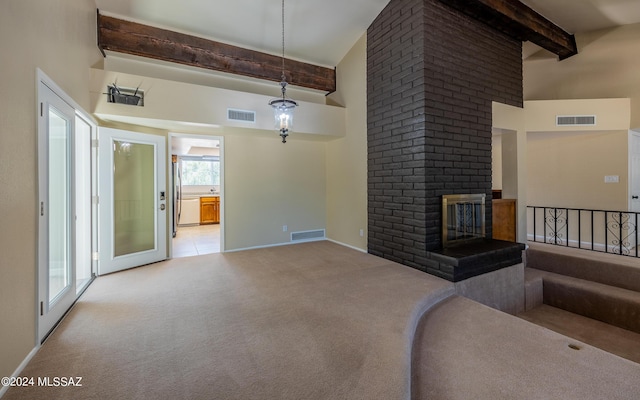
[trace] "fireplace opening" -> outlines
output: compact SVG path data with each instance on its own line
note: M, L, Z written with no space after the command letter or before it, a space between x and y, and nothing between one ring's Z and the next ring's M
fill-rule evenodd
M458 194L454 195L442 195L442 246L445 248L480 239L485 238L485 194Z

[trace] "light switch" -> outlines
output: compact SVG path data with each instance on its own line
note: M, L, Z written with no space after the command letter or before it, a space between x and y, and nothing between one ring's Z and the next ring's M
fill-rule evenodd
M606 183L619 183L619 176L615 175L611 176L605 176L604 181Z

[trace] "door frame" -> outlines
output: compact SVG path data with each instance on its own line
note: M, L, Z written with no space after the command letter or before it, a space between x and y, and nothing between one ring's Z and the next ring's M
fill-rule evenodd
M46 74L41 69L36 68L36 103L37 127L38 192L37 199L38 221L38 241L36 269L35 314L35 327L36 349L40 346L48 336L57 326L90 283L95 276L96 266L94 261L90 260L92 278L79 292L76 287L76 227L75 220L76 184L75 180L76 174L75 121L79 117L91 127L91 141L96 133L97 122ZM70 186L69 190L71 214L68 216L73 220L69 222L71 241L70 245L71 273L71 287L67 289L69 298L57 304L64 307L51 316L54 320L46 320L46 326L42 326L45 322L43 313L45 300L48 304L48 290L41 285L48 285L48 273L43 273L42 268L49 263L43 259L48 253L49 233L42 231L43 227L48 225L48 219L44 226L40 219L49 214L46 206L41 212L41 205L48 193L49 182L48 172L43 177L43 172L48 170L48 138L43 142L43 135L48 135L48 125L44 116L44 104L45 94L41 93L41 85L45 86L47 89L73 110L70 137ZM93 246L95 230L93 226L90 228L92 237L91 241L92 245L91 253L96 250ZM91 176L92 186L96 175L96 170L92 168ZM95 221L92 208L92 226ZM93 152L92 151L91 162L93 168ZM93 197L93 191L89 194Z
M634 191L633 182L634 184L634 175L640 178L640 171L634 171L632 159L634 150L634 142L637 142L640 146L640 131L634 130L629 130L628 133L628 189L627 194L628 206L628 210L631 211L640 212L640 210L634 210L633 200L632 198Z
M99 212L100 227L99 240L99 252L98 275L108 274L160 261L167 259L167 244L169 233L168 204L170 204L167 189L166 136L136 132L119 129L101 127L98 132L99 142L99 161L98 172L99 180L98 189L100 201ZM115 227L114 218L115 214L113 200L114 188L113 165L113 141L122 139L128 142L154 146L154 210L155 236L153 249L117 256L113 253L115 244L113 237ZM164 199L160 198L160 192L164 192Z
M196 139L215 140L219 141L220 161L220 223L220 251L221 253L225 252L225 166L225 149L224 136L220 136L211 134L193 134L170 132L168 136L168 164L170 167L172 160L172 142L174 138L187 138ZM169 258L173 258L173 241L171 236L169 233ZM173 188L174 184L174 178L172 172L169 175L169 188ZM170 215L173 216L174 212L173 202L170 202L169 209Z

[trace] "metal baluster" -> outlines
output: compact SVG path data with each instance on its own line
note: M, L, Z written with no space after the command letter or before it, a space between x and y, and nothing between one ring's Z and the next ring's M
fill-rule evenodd
M608 253L608 221L608 213L609 212L605 211L605 218L604 222L605 224L604 228L605 232L605 252Z
M581 248L581 214L582 214L581 210L578 210L578 248Z
M620 212L619 215L619 240L618 238L619 244L619 254L622 255L623 253L623 237L622 216L622 212Z
M594 212L592 209L590 213L591 215L591 249L593 252L594 248Z
M566 246L569 247L569 214L568 209L565 209L565 223L566 241Z

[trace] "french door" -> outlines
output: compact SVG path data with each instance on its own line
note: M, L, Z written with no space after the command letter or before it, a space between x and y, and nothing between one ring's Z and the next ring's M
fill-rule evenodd
M75 201L74 196L74 156L75 109L61 98L43 82L39 81L38 92L39 102L38 129L39 213L38 232L39 238L38 261L38 339L43 340L74 302L76 298L75 265L76 259L74 251L75 227L73 223Z
M99 214L100 244L98 273L102 275L166 259L167 247L167 214L168 194L166 190L166 164L165 137L107 128L99 128Z

